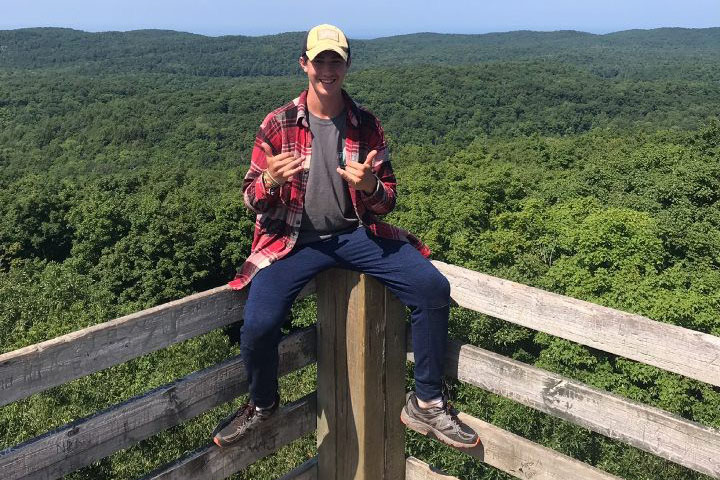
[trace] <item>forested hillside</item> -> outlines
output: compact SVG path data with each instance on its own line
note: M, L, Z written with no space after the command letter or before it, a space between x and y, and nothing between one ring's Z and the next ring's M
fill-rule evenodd
M476 36L421 34L353 42L354 63L345 85L350 94L377 114L383 122L399 184L399 204L388 220L416 233L432 247L436 259L719 336L720 332L720 29L665 29L594 35L577 32L517 32ZM292 33L268 37L211 37L164 31L92 34L65 29L24 29L0 33L0 353L12 350L224 283L249 251L253 218L243 205L240 188L257 126L267 112L296 96L307 82L296 69L301 34ZM452 315L451 334L472 343L720 429L720 390L709 385L457 308ZM0 408L0 449L10 446L238 353L234 336L216 332ZM471 414L630 480L709 478L470 386L455 386L457 405ZM216 421L234 406L227 405L73 474L68 479L132 479L207 442ZM461 479L503 479L511 477L409 433L408 449ZM306 438L234 479L272 479L313 454L314 438ZM291 400L315 388L310 368L283 383L283 397ZM289 329L313 323L313 300L306 300L294 310Z
M473 35L422 33L369 40L356 40L351 44L356 68L425 64L454 65L493 62L540 60L573 64L604 77L628 77L636 79L680 78L712 80L720 79L720 28L696 29L666 28L647 31L635 30L599 35L575 31L537 32L526 31ZM260 37L233 36L211 37L171 31L153 30L93 33L54 27L0 31L0 69L58 69L89 74L134 72L186 74L197 76L245 76L298 74L297 62L304 33L299 32Z

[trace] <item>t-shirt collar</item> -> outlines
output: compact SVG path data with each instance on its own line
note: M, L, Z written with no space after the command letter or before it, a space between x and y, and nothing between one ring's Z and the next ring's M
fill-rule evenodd
M359 125L358 107L344 89L342 91L343 99L345 103L345 109L352 126L357 128ZM296 124L301 122L304 127L309 128L307 120L307 99L308 91L306 88L300 95L298 103Z

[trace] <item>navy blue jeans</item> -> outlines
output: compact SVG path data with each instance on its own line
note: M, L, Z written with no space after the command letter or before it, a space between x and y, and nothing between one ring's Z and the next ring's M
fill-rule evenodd
M366 273L376 278L389 288L411 311L412 338L415 361L416 394L422 401L441 397L444 360L446 346L450 297L450 288L447 279L413 247L405 242L378 238L362 227L351 232L326 240L304 245L293 250L289 255L258 272L251 282L248 299L244 311L244 323L241 330L241 351L247 369L251 399L259 406L268 406L273 403L277 392L278 346L281 328L296 297L306 283L323 270L335 267Z

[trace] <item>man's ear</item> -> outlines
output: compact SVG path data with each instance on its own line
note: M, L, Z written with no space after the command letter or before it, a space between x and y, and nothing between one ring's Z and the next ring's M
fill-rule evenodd
M302 69L306 74L307 72L307 61L306 57L302 56L300 56L299 59L299 64Z

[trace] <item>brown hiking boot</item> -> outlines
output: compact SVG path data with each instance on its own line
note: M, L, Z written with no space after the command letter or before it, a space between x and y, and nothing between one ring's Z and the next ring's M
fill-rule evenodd
M247 431L271 417L277 411L279 404L279 396L277 396L273 406L265 409L257 408L252 401L245 404L233 414L225 418L218 426L213 433L213 442L220 447L227 447L239 441Z
M450 405L445 396L443 396L443 406L424 409L419 407L415 393L411 391L407 396L407 400L400 416L402 422L412 429L424 435L431 433L440 441L449 445L460 448L471 448L477 446L480 440L476 432L470 427L458 419L456 410Z

